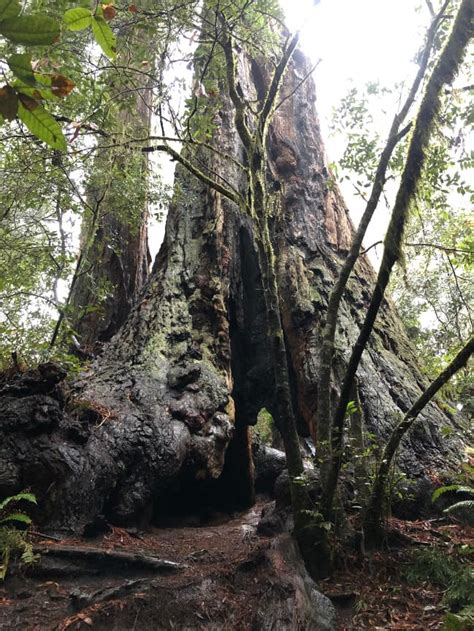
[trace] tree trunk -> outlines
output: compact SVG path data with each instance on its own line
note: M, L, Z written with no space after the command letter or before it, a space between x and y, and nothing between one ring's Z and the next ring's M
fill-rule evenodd
M117 211L107 199L107 194L103 199L103 204L95 191L88 196L91 207L97 211L98 219L91 228L92 220L86 220L82 232L82 249L84 253L70 302L69 310L72 315L70 319L70 326L82 349L87 352L95 352L116 333L127 317L135 298L142 288L147 277L150 263L147 242L148 207L145 201L139 217L132 220L128 218L117 216ZM96 162L100 162L103 168L110 156L104 155L108 150L99 150L96 156ZM146 170L146 161L143 159L143 169ZM88 232L92 232L92 238L87 238ZM97 191L101 197L103 191Z
M179 166L175 199L169 211L165 239L149 280L122 328L95 364L68 389L66 400L59 394L53 368L4 387L0 399L0 492L10 493L30 485L39 496L40 518L49 528L79 531L101 514L118 523L136 522L182 506L200 506L204 501L250 503L253 499L253 468L247 429L263 406L275 412L274 369L267 334L269 329L252 221L232 204ZM284 330L293 401L300 433L315 437L315 409L321 320L335 276L354 233L346 207L327 170L314 104L314 87L310 79L296 89L309 68L303 54L296 52L283 86L282 101L270 127L267 146L270 162L268 184L279 196L271 227L280 289L280 315ZM358 392L367 428L383 443L400 416L407 411L426 383L392 305L386 300L358 372ZM423 420L403 445L398 464L411 478L426 478L430 469L445 470L458 462L455 439L440 438L439 428L454 423L435 402L423 411ZM375 277L367 258L361 256L344 297L338 329L336 367L333 383L338 383L365 312ZM219 112L219 129L215 142L220 150L241 159L241 150L229 101ZM256 60L241 59L240 84L250 98L264 87L265 67ZM237 167L215 154L199 157L238 188L240 179Z
M108 138L98 144L86 189L87 207L84 212L81 234L81 257L72 286L68 310L70 314L69 323L83 351L96 351L116 333L124 322L147 277L150 264L147 239L147 228L149 216L147 194L148 168L148 155L112 147ZM112 88L118 82L118 94L111 98L118 101L119 112L111 107L112 128L117 132L135 137L147 137L151 132L151 118L154 84L152 71L132 74L134 81L131 102L122 102L123 80L117 70L109 70L106 77ZM155 39L151 35L146 46L140 41L141 31L131 28L120 37L123 48L131 50L130 67L140 67L141 62L147 62L152 69L157 52ZM122 197L127 187L138 200L134 205Z

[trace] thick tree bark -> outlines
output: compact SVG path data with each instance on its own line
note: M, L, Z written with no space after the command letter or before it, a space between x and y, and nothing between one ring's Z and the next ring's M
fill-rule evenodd
M73 314L69 324L82 349L87 352L96 351L100 345L110 340L124 322L136 297L142 288L147 277L150 262L147 241L148 208L146 202L139 217L133 220L117 216L106 195L101 204L95 192L88 195L91 207L99 214L97 223L92 229L93 235L91 239L84 238L82 246L84 254L71 298L69 311ZM102 156L103 152L99 150L96 159L102 162L102 168L107 160L107 156ZM83 234L89 232L89 221L83 230ZM146 171L146 163L143 159L143 170Z
M70 315L68 322L83 351L89 352L99 350L104 343L109 341L125 321L136 297L142 288L148 275L150 260L147 240L149 212L146 194L149 167L147 154L127 153L123 150L117 151L110 147L110 139L98 145L86 190L88 208L84 209L83 223L81 230L80 259L71 291L68 309ZM121 133L137 137L147 137L151 132L151 116L153 104L153 71L132 74L134 80L132 103L121 103L122 108L116 115L112 109L113 128ZM144 60L152 68L157 54L155 38L151 35L145 48L141 39L141 31L132 28L121 35L122 46L131 50L128 61L131 68L140 66ZM131 208L120 195L128 182L130 188L130 175L134 173L133 193L140 191L141 201L138 207ZM112 87L120 78L116 69L107 72L108 80ZM116 98L120 100L124 87L120 87Z
M179 166L177 173L177 191L168 216L165 240L145 288L126 321L98 361L70 387L64 401L50 375L31 375L36 393L21 379L0 392L0 492L10 493L29 485L39 495L41 518L49 528L79 531L101 514L116 522L134 522L153 517L179 504L198 503L208 496L221 503L238 495L240 504L252 502L253 474L247 429L263 406L275 412L274 369L268 335L269 327L252 221L232 204ZM285 80L280 105L270 127L267 144L270 163L268 182L277 202L271 224L280 292L280 315L284 331L292 397L300 433L315 436L316 400L321 338L320 327L330 291L344 254L348 251L353 231L343 199L331 184L314 107L314 87L310 79L296 89L309 68L303 54L296 52ZM386 299L358 371L358 392L367 428L383 443L398 420L419 396L426 383L392 305ZM424 411L417 429L404 442L398 464L410 477L423 478L429 469L446 470L458 463L457 440L441 438L438 429L454 422L433 402ZM360 257L342 301L333 384L338 384L363 318L375 277L367 258ZM241 159L243 150L233 125L234 113L228 101L219 113L219 130L215 141L220 150ZM240 86L251 98L265 87L266 68L261 62L242 58L239 63ZM243 190L243 177L236 165L214 154L199 157L238 189Z

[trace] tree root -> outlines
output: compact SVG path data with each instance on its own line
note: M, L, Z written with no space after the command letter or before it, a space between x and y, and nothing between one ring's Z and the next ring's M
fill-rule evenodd
M94 604L100 603L115 599L119 599L128 596L133 593L138 589L142 591L148 589L154 579L150 578L144 578L133 580L127 580L119 585L107 588L100 589L90 593L84 592L79 589L73 590L70 595L72 609L77 612Z
M138 570L162 574L174 573L184 569L184 565L154 556L141 553L135 553L82 546L51 546L35 545L34 551L42 556L39 565L32 568L33 573L52 572L59 574L69 573L80 574L102 574L112 570L120 571L125 570Z

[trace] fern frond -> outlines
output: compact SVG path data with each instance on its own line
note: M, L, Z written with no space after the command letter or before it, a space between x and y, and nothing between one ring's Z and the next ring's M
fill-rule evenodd
M464 501L459 501L445 509L444 510L443 512L448 514L462 509L473 510L474 510L474 500L462 500Z
M32 523L32 521L30 517L24 513L16 512L18 513L10 513L5 517L1 519L0 520L0 524L1 524L13 521L23 523L28 525Z
M39 560L40 556L41 555L33 553L33 549L31 543L25 542L26 546L21 556L21 561L26 565L31 565L35 563Z
M0 581L5 579L8 570L11 557L15 554L20 555L20 560L23 564L30 565L38 560L39 556L34 553L32 544L26 540L26 531L21 531L14 528L4 526L0 528Z
M443 629L445 631L465 631L474 628L474 607L470 606L456 613L449 613L445 615Z
M9 496L0 502L0 511L4 509L6 506L12 502L27 501L36 504L37 502L36 497L34 494L27 492L23 492L17 494L13 496Z
M463 486L458 484L449 485L440 487L433 492L432 497L432 502L434 502L442 495L448 492L465 493L474 496L474 488L467 486Z

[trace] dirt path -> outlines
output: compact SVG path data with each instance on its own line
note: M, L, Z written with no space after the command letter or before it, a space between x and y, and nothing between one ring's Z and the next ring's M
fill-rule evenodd
M287 534L274 539L256 534L256 528L262 509L268 500L259 502L250 510L241 514L216 516L204 526L156 528L144 534L132 534L123 529L115 528L107 534L92 540L70 539L59 542L38 539L38 547L42 552L41 560L32 574L11 576L0 589L0 630L55 631L89 629L113 631L164 629L184 631L215 630L298 629L319 628L318 617L322 609L321 628L333 628L324 620L332 615L330 602L308 585L304 570L294 553L294 546Z
M307 598L308 586L296 559L288 554L288 535L283 550L276 547L279 539L257 535L256 528L261 512L269 500L260 500L251 510L239 514L217 516L208 524L153 529L140 535L117 528L95 539L71 539L60 542L37 538L36 543L42 550L42 560L33 573L12 575L0 588L0 631L58 631L88 629L114 631L170 630L181 631L260 631L264 629L306 631L334 628L304 617L309 610L320 607L326 615L324 598L316 592L301 606L301 595ZM421 631L440 628L443 615L442 591L427 584L408 587L400 571L409 551L402 549L386 553L377 553L363 559L349 552L332 578L321 583L320 590L331 597L338 610L337 631L353 631L363 629L409 629ZM435 543L441 535L427 522L401 522L395 525L423 546ZM445 526L453 542L465 541L471 531ZM299 606L304 615L294 614Z
M172 611L173 593L203 585L207 581L217 584L213 579L218 575L231 578L237 567L258 557L259 551L268 544L267 538L256 536L256 527L263 504L261 500L250 510L230 518L223 515L205 526L174 528L155 528L145 534L133 535L123 529L115 528L109 533L92 540L67 539L59 542L36 538L38 547L44 550L43 559L33 574L11 576L0 589L0 630L45 631L51 629L73 629L100 628L114 610L123 609L122 625L113 628L143 628L141 616L149 614L151 597L150 592L160 593L159 617L156 628L182 629L178 617L184 625L191 625L193 618L200 629L206 621L218 618L222 609L231 606L240 612L243 621L252 603L252 599L229 586L214 595L215 611L209 611L206 598L188 620L182 619L191 613ZM65 549L114 552L138 554L138 563L132 565L125 560L110 564L108 559L88 559L80 552L74 557L64 559L55 556ZM156 571L140 564L140 557L171 561L178 564L177 569L165 568L158 578ZM134 625L130 626L130 610L133 610ZM92 601L90 606L82 607L88 600Z

